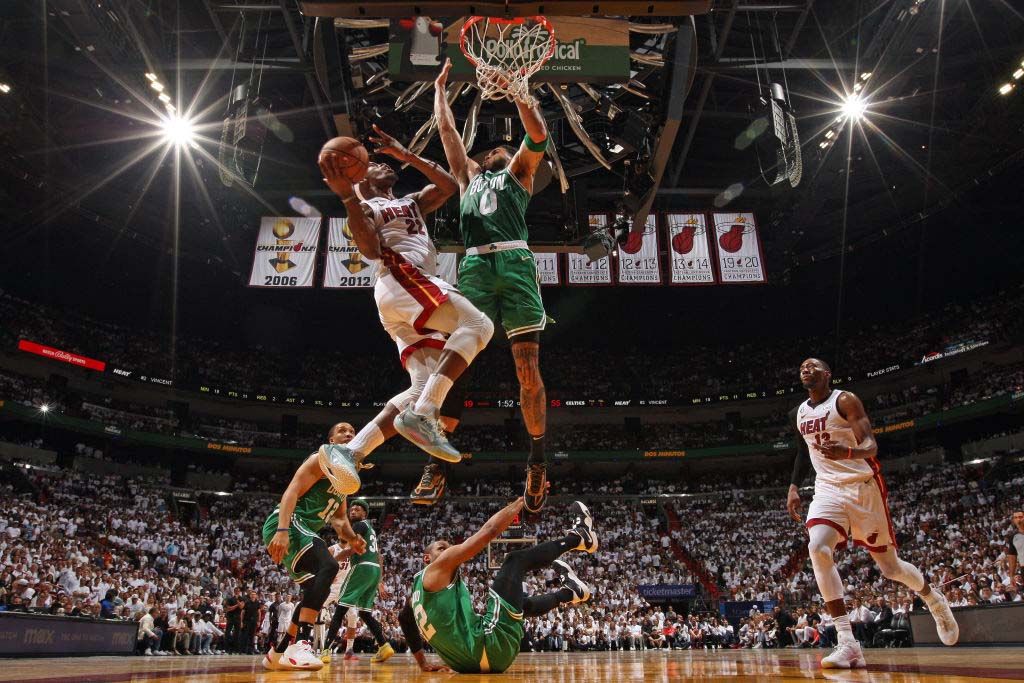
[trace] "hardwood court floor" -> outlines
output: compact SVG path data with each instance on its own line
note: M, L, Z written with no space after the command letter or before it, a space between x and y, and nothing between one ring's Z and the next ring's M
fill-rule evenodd
M697 651L622 653L522 653L510 670L502 675L457 676L472 681L536 681L540 683L668 683L687 679L773 681L816 679L873 682L932 681L961 681L968 683L987 681L1024 680L1024 648L924 648L867 650L869 669L856 671L822 671L817 663L826 651L791 650ZM264 672L257 657L109 657L0 660L0 680L28 682L57 681L63 683L118 683L134 681L158 681L166 683L221 683L307 681L378 681L384 683L412 683L420 681L450 681L453 675L422 674L409 655L397 655L385 664L371 666L366 655L358 662L347 664L340 661L317 672Z

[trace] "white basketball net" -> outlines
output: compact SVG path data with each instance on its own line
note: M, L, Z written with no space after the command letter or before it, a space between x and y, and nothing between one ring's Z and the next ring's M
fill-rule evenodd
M481 17L469 17L461 32L460 45L467 57L476 67L477 83L485 99L507 99L515 101L532 102L530 93L529 78L539 70L553 54L555 45L554 30L544 17L532 17L514 20L504 20Z

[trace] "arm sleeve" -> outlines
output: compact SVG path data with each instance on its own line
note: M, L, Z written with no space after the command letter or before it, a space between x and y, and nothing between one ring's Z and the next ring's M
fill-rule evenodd
M797 438L795 455L791 480L792 485L799 487L806 477L810 468L810 457L807 445L797 429L797 410L799 409L794 408L789 415L790 422L796 431Z
M401 629L409 646L411 653L415 654L423 649L423 642L416 623L412 607L411 602L407 600L404 607L399 614L398 619Z

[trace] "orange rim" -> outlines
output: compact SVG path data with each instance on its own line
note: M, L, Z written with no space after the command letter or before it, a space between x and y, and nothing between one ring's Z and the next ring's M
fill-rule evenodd
M467 19L460 31L460 48L467 59L474 67L478 66L478 61L466 50L469 29L481 21L486 20L503 25L520 25L531 19L543 25L548 32L550 37L548 49L545 55L540 61L541 65L547 62L553 55L556 45L554 26L542 15L518 17L508 19L496 17L472 16Z

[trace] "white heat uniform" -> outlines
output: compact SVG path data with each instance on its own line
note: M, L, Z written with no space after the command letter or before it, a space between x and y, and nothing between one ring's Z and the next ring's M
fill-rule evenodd
M374 294L382 324L397 345L403 366L414 351L421 348L443 349L446 335L425 329L424 325L437 308L447 300L451 286L436 276L437 268L437 252L415 200L409 197L390 199L377 197L362 202L372 210L371 223L379 236L382 254Z
M350 560L347 556L346 558L338 560L339 570L334 580L331 585L329 595L325 602L325 606L331 603L335 603L339 600L341 588L344 583L351 568ZM336 560L338 555L341 551L343 547L339 544L334 544L328 548L330 553Z
M872 551L882 552L889 546L897 547L887 503L887 489L880 473L880 466L876 458L864 459L830 460L821 455L815 446L830 441L848 447L857 447L857 441L851 425L838 411L837 401L843 391L834 390L824 402L812 407L809 400L800 405L797 412L797 428L807 444L816 477L814 497L808 509L806 527L824 524L835 528L847 539Z

